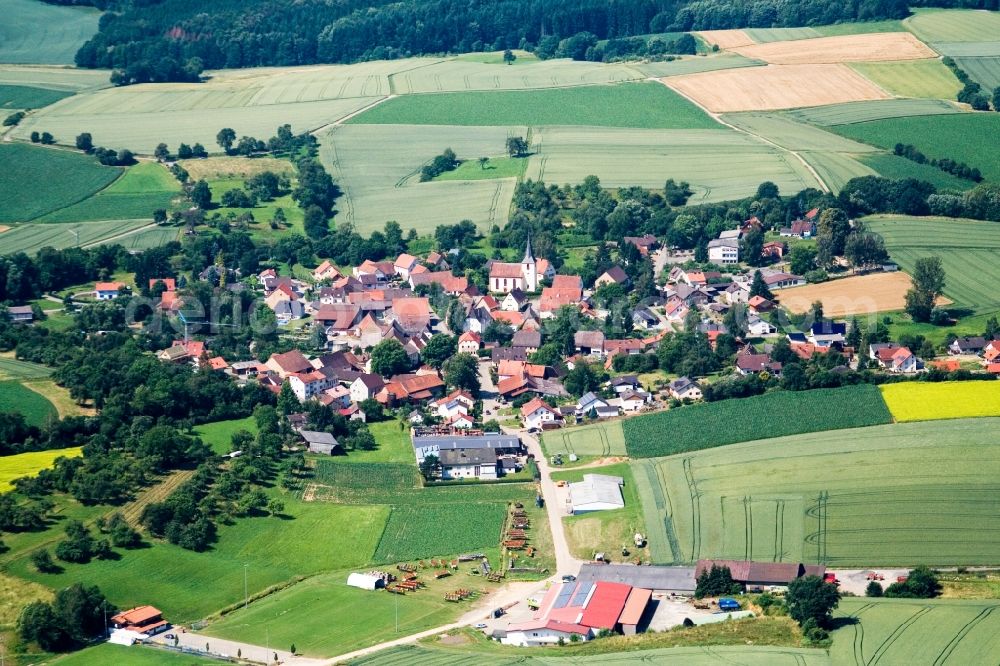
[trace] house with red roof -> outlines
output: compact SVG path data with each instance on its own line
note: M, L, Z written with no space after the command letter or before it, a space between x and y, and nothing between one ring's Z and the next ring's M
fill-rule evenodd
M146 605L132 608L110 617L111 624L115 629L131 631L152 636L168 629L170 625L162 616L162 611L152 606Z
M906 347L901 347L892 354L889 370L896 373L912 373L918 371L918 358Z
M95 291L94 291L96 300L112 300L119 295L119 290L123 288L129 288L124 282L97 282L95 285Z
M546 403L539 397L535 397L520 408L521 415L524 426L529 429L542 429L548 424L560 424L563 420L561 415L557 410Z
M333 280L343 277L338 268L328 260L324 260L313 272L313 279L317 281L328 280Z
M482 345L481 335L473 331L466 331L459 336L458 343L458 352L460 353L477 354Z
M419 265L419 261L415 256L405 253L401 253L393 263L394 273L404 280L408 280L413 269Z
M164 292L174 292L176 289L176 282L174 278L149 278L148 287L151 291L157 282L162 282L165 288Z

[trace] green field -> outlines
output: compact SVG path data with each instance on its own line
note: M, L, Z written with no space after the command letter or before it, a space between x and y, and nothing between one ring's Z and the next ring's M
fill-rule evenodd
M591 86L561 89L467 93L445 93L430 95L406 95L392 99L350 120L354 124L404 124L435 125L444 124L464 126L571 125L617 127L679 129L715 128L719 125L696 106L665 86L651 82L607 86Z
M10 380L0 382L0 412L17 412L23 415L28 424L36 426L42 426L57 417L56 409L50 401L43 396L23 386L20 381Z
M0 64L0 84L25 87L31 87L74 93L85 90L92 90L110 86L109 77L110 72L106 70L88 70L51 66L34 66L6 65Z
M834 194L839 193L846 183L853 178L871 175L876 175L876 171L857 159L865 157L865 154L855 156L841 153L821 152L804 152L800 155L812 166Z
M60 457L66 457L70 458L79 456L83 453L81 448L54 449L43 451L36 451L0 457L0 492L5 492L12 489L11 481L26 476L34 476L41 470L51 468L55 460ZM0 383L1 392L4 383Z
M60 666L106 666L110 664L119 664L131 666L196 666L219 665L219 660L160 649L138 646L128 647L104 643L83 650L62 656L48 663Z
M835 133L792 119L788 114L755 112L729 113L721 116L722 120L748 132L761 136L786 149L800 151L816 151L850 153L855 154L876 151L872 146L847 139Z
M348 462L404 463L410 465L415 463L414 453L408 427L409 423L401 429L399 420L388 420L380 422L368 424L368 428L375 439L378 448L372 451L364 451L354 450L348 457L341 460Z
M927 164L920 164L896 155L880 152L874 152L858 156L857 159L884 177L896 179L914 178L932 183L939 190L967 190L976 185L973 181L962 179Z
M1 144L0 152L0 180L4 194L0 201L0 223L25 222L80 202L113 182L122 173L121 169L100 165L95 158L78 152L49 149L21 144ZM62 174L57 185L39 188L39 183L50 183L53 173Z
M33 0L4 0L4 19L0 24L0 62L20 64L72 64L77 50L97 32L100 12L92 8L70 7L47 4Z
M687 56L677 60L660 62L637 63L633 66L648 76L665 77L719 70L744 67L761 66L763 62L741 56L733 53L724 52L707 56Z
M361 234L382 229L387 220L397 220L404 230L414 228L421 234L431 233L439 224L454 224L464 219L470 219L485 229L506 222L515 185L514 178L471 181L443 181L419 182L419 172L422 166L449 147L462 159L474 160L481 156L500 157L505 154L505 142L509 135L528 136L528 129L521 127L471 127L403 125L349 125L336 126L321 136L320 158L345 193L338 203L338 221L353 223Z
M666 177L689 182L695 193L689 203L731 200L752 195L761 181L775 182L783 192L797 192L804 188L817 186L815 179L796 158L757 139L732 130L668 130L664 131L636 129L551 127L533 131L534 152L525 177L554 184L579 183L588 175L597 175L604 187L624 187L634 185L660 189Z
M234 419L203 424L196 427L194 433L210 446L214 453L221 455L227 454L232 451L231 440L234 433L241 431L247 431L256 436L258 430L255 419L251 416L241 419Z
M1000 295L992 285L1000 276L1000 237L997 233L997 223L991 222L928 217L920 218L886 215L865 217L869 230L881 235L892 258L905 270L912 270L917 258L928 256L940 256L946 275L944 292L958 304L980 314L1000 310Z
M545 432L541 438L546 455L563 454L575 454L579 456L622 456L627 455L621 420L604 421L586 425L569 427Z
M37 379L47 377L52 374L53 370L46 366L40 364L4 357L0 359L0 379Z
M889 423L891 418L877 387L868 384L849 387L804 391L800 392L776 391L753 397L692 405L625 420L623 426L628 453L634 458L662 456L766 438ZM794 414L796 418L776 418L776 416Z
M38 222L53 223L123 219L131 220L144 219L152 220L155 209L169 209L174 198L181 194L180 184L162 165L150 162L142 162L127 169L122 177L93 196L75 205L64 208L39 218Z
M240 176L239 178L220 178L207 180L213 195L213 203L215 207L210 210L212 214L219 213L224 219L232 215L238 217L250 212L253 216L255 221L251 228L255 236L260 237L271 236L282 233L296 233L303 236L304 212L291 197L291 193L266 201L259 202L253 209L241 208L227 208L220 205L221 197L229 190L244 188L246 179ZM279 231L270 229L269 223L279 208L283 210L286 219L285 226Z
M53 103L70 95L71 93L62 91L29 86L21 86L0 84L0 109L37 109Z
M461 181L480 180L503 178L515 178L520 179L524 175L528 162L528 158L511 158L499 157L493 158L483 167L479 164L477 159L470 158L463 161L456 169L442 173L433 180L440 181L450 181L457 180Z
M780 561L821 562L831 566L879 566L993 564L1000 521L997 478L1000 471L1000 418L897 424L773 439L635 463L635 475L645 514L652 558L657 562L688 562L707 557Z
M940 99L953 99L961 89L962 85L951 71L937 59L891 62L861 63L851 64L852 68L890 93L902 97Z
M883 20L881 21L852 22L818 26L814 29L823 36L834 36L858 34L867 34L887 32L901 32L905 30L901 21L893 20Z
M468 552L480 552L489 548L496 548L499 543L507 505L498 503L464 503L451 505L421 506L397 506L393 508L374 557L375 562L392 563L423 558L445 556ZM530 497L525 494L523 501L528 502Z
M744 29L744 33L748 35L754 42L761 43L809 39L823 36L818 30L808 27L801 27L799 28L752 28Z
M1000 602L992 601L877 599L859 599L842 599L834 616L840 618L854 618L855 622L835 631L830 656L833 664L931 664L985 664L993 662L1000 649Z
M983 11L922 9L916 10L915 15L904 21L904 26L923 41L931 43L940 42L985 42L996 41L1000 32L1000 13Z
M1000 114L978 114L969 113L947 115L914 117L856 123L833 127L834 131L851 138L891 150L896 143L912 144L929 158L950 158L979 168L987 180L1000 181L1000 162L995 158L1000 145Z
M824 126L839 125L885 119L927 115L934 116L945 114L957 114L960 110L956 105L942 100L908 99L894 99L847 103L799 109L783 112L788 116L803 122Z
M987 90L992 90L1000 85L1000 57L964 57L956 58L956 62L960 68L964 70L973 80L979 83Z
M175 228L165 228L155 227L142 231L136 231L150 226L149 220L112 220L108 221L70 224L22 224L0 234L0 254L12 254L18 252L33 254L43 247L50 247L61 249L78 245L86 246L103 244L124 234L130 234L114 242L136 249L161 245L170 240L175 240L179 231ZM79 234L79 240L74 233Z

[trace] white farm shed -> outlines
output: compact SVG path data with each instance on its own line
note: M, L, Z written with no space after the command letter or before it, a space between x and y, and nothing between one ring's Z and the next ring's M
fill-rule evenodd
M352 573L348 575L347 584L351 586L366 590L375 590L384 587L384 582L382 578L371 574Z
M598 474L585 474L582 481L568 484L573 513L578 514L595 511L619 509L624 507L624 501L621 489L624 483L623 477Z

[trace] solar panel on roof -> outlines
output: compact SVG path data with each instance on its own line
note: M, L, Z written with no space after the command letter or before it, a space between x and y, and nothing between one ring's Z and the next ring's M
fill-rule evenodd
M577 589L576 593L573 597L570 605L574 607L582 606L586 600L591 590L595 585L591 583L586 584L580 584Z
M553 608L557 609L564 608L569 605L570 600L576 587L574 584L564 584L556 598Z

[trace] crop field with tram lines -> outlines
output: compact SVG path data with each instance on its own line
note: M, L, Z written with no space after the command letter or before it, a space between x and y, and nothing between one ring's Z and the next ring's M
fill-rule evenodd
M819 562L835 567L905 565L992 564L1000 539L1000 503L997 478L1000 471L1000 419L988 418L888 425L794 436L634 462L634 472L646 519L652 557L658 563L691 562L701 558L719 558Z
M0 62L23 64L71 65L78 49L97 32L101 13L93 8L44 3L31 0L4 0L3 19L0 23Z
M936 53L908 32L893 33L844 35L782 42L777 41L768 43L737 47L731 50L741 55L773 64L783 65L915 60L936 57Z
M623 456L627 454L621 420L613 420L574 427L569 427L545 432L541 437L544 448L547 455L564 454L564 455L575 454L579 456Z
M934 116L960 113L960 109L953 103L943 100L915 99L888 99L881 100L854 102L790 110L783 113L788 116L799 121L826 127L886 119L920 116Z
M852 68L887 91L897 96L907 98L954 99L963 86L953 73L937 58L922 60L913 60L889 62L862 62L851 64Z

